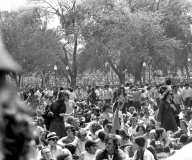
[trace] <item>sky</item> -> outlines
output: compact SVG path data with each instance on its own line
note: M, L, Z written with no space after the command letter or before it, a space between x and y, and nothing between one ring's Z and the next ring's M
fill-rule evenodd
M0 10L6 11L10 11L18 8L24 5L25 5L27 0L0 0Z

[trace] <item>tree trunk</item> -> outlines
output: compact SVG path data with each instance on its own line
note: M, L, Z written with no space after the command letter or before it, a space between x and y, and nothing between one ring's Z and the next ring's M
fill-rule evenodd
M77 86L76 85L76 77L71 77L71 87Z
M121 85L125 85L125 74L118 74L119 81Z
M141 72L135 72L134 76L135 78L135 83L140 82L141 84Z

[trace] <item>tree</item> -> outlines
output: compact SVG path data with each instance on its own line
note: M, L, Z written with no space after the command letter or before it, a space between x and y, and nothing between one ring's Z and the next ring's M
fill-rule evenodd
M53 69L54 65L58 64L59 65L61 64L61 60L55 55L62 54L61 43L61 38L57 30L47 28L47 22L45 17L42 18L42 11L37 8L32 9L28 9L22 10L18 12L12 12L10 13L6 12L2 12L1 17L1 23L3 35L4 40L8 50L13 56L18 63L22 66L23 70L22 74L29 72L42 72L42 79L46 73ZM21 79L21 75L18 75L19 79Z
M119 3L112 1L105 1L101 4L101 0L98 4L95 0L92 4L93 5L89 4L90 10L90 19L84 29L83 35L87 44L83 53L88 57L88 53L91 60L91 58L99 57L100 62L103 66L107 60L111 67L118 76L121 84L125 84L125 71L131 74L135 77L135 81L141 81L142 63L151 57L152 61L150 62L154 67L154 69L158 69L166 65L168 67L171 65L173 57L174 49L179 47L180 42L172 38L167 38L164 34L164 30L161 22L164 17L160 12L156 12L141 10L139 10L132 12L129 7L124 1ZM159 61L160 58L164 61Z
M76 85L77 71L77 60L78 44L81 44L81 28L84 23L85 17L85 12L83 8L84 8L78 0L72 0L68 1L64 0L60 1L59 0L55 3L53 4L46 0L44 0L44 3L48 5L48 10L52 13L57 15L60 21L61 31L63 38L63 39L67 42L63 44L63 56L60 56L61 59L63 63L67 68L68 74L70 78L71 82L71 86L75 86Z

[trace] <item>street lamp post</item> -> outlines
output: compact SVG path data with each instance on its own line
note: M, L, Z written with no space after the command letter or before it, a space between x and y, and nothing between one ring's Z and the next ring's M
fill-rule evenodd
M55 84L57 87L56 78L57 70L57 66L55 64L54 68L55 76Z
M146 82L145 75L146 63L146 62L143 63L144 73L144 85Z

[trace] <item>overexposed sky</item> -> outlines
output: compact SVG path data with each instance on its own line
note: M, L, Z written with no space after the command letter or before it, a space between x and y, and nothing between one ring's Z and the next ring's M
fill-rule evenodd
M25 5L27 0L0 0L0 10L7 11L9 11L17 9Z

